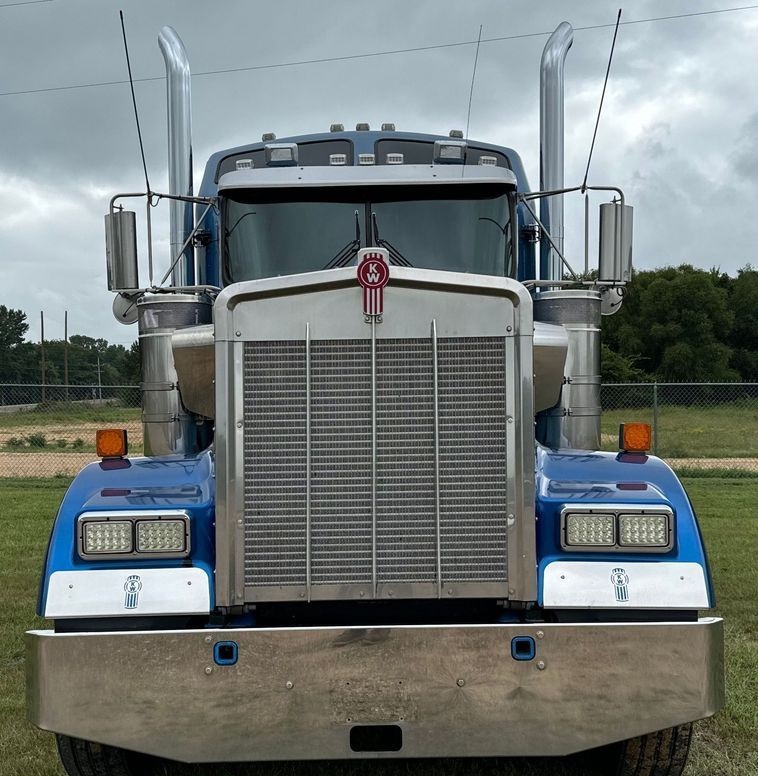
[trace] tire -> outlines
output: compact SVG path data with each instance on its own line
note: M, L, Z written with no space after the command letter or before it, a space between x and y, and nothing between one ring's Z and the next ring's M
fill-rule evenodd
M151 773L157 776L166 772L160 761L154 758L120 749L62 735L56 735L59 756L64 769L68 776L146 776Z
M590 753L590 762L594 767L591 772L605 776L683 776L685 769L692 736L693 724L689 723L680 726L663 730L627 740Z
M617 776L681 776L685 771L692 735L693 723L684 725L649 734L623 742Z

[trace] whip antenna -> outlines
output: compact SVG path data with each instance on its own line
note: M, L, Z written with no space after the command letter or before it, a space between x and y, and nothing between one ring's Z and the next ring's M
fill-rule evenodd
M150 198L151 191L148 174L138 112L135 94L128 47L124 21L123 10L119 12L123 41L129 79L133 106L140 149L148 199Z
M468 141L470 123L470 119L474 86L482 34L483 25L480 25L477 42L474 62L469 96L465 137Z
M589 153L583 182L581 189L582 193L586 191L589 170L597 134L607 85L617 37L622 12L619 8L616 23L606 73L604 82L596 121Z

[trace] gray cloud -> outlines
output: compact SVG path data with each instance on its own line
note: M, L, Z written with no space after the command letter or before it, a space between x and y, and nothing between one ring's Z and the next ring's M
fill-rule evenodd
M620 184L635 205L636 259L640 267L685 261L732 271L754 258L755 228L751 208L758 178L758 83L745 75L754 71L758 10L622 26L591 172L594 182ZM126 73L117 10L124 8L135 78L162 76L163 64L155 39L160 26L169 22L180 32L190 56L193 72L474 40L482 23L484 38L547 31L566 18L577 27L613 23L617 7L603 0L581 2L474 0L464 5L450 0L387 0L379 5L333 0L316 3L282 0L276 4L230 0L212 5L189 0L126 1L56 0L48 4L0 9L0 92L123 79ZM102 220L110 193L143 187L128 87L123 85L0 97L0 303L25 309L36 337L39 309L45 309L51 335L61 336L64 308L69 310L71 330L128 343L136 333L113 322L105 282ZM193 77L194 136L198 183L204 159L214 150L255 140L266 130L285 135L324 130L331 122L394 121L399 128L435 132L464 127L475 47L471 45L346 61ZM534 187L537 183L538 64L545 36L482 44L472 106L471 135L519 149ZM612 35L607 28L578 31L566 65L567 183L581 182ZM150 173L156 188L166 186L164 82L136 83ZM632 0L624 4L624 20L709 10L711 0ZM579 198L567 202L567 242L571 259L582 264L582 204ZM156 223L158 260L166 267L165 214Z

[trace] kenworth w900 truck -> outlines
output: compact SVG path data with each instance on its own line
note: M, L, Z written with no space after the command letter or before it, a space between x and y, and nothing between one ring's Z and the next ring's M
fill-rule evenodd
M148 228L152 204L168 198L171 213L171 285L150 282L138 283L135 213L121 208L131 194L114 196L106 221L109 287L117 293L114 311L123 321L138 320L143 366L144 457L128 457L125 434L117 428L99 432L98 455L72 482L55 520L44 568L38 610L54 627L28 633L28 711L34 724L56 734L62 763L70 775L143 773L145 757L189 762L560 755L596 748L604 772L646 776L683 773L693 721L715 713L723 703L722 621L698 615L715 604L706 556L693 508L671 468L649 454L648 428L636 423L621 428L619 453L600 452L599 359L600 315L618 308L631 266L631 212L620 191L607 186L613 200L600 206L597 279L568 278L563 240L563 69L573 30L563 22L546 44L541 71L541 191L531 193L517 152L461 136L404 133L387 124L277 140L274 136L211 156L197 196L191 182L189 66L177 33L165 27L158 39L167 64L170 192L146 192Z

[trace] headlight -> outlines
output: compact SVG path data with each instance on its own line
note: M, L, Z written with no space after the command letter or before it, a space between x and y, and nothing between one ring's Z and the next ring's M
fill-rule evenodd
M612 551L639 552L668 552L673 545L674 519L673 511L666 506L645 507L629 504L594 504L590 505L568 505L561 511L561 545L564 550L590 552Z
M582 514L568 513L565 517L565 538L566 544L574 546L612 546L616 543L615 522L615 514Z
M185 547L185 522L178 520L166 520L146 521L137 522L137 551L146 553L165 552L182 552Z
M128 521L94 521L83 523L83 549L85 554L103 554L130 553L133 547L132 536L132 524Z
M669 523L667 515L659 514L652 515L638 514L620 514L619 519L619 545L624 546L666 547L669 543Z
M78 519L78 551L81 558L88 559L122 559L126 557L139 558L175 558L186 557L190 550L190 518L188 513L182 510L157 510L153 511L104 511L83 513Z

